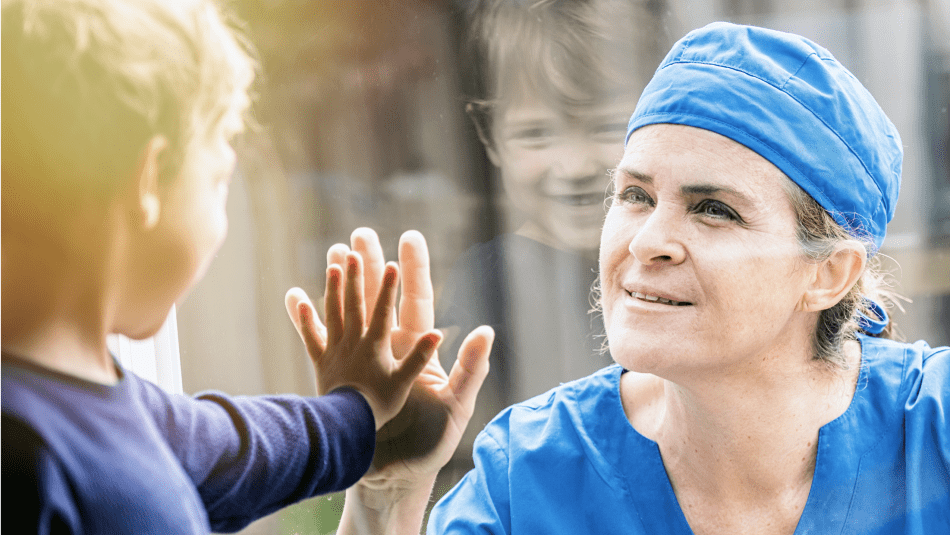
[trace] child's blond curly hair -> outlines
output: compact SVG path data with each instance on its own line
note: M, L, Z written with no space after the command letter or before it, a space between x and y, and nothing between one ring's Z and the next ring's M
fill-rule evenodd
M249 91L258 67L251 47L211 0L2 0L3 183L9 180L41 190L61 191L65 199L77 192L107 194L123 186L123 177L130 176L147 141L157 134L169 139L169 149L163 154L161 179L175 177L190 146L208 135L226 115L246 112L250 105Z

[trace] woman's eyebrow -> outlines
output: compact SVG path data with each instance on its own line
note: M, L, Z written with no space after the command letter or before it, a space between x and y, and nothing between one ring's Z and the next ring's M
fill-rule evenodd
M726 195L731 197L742 203L748 204L752 204L752 198L745 194L729 186L707 183L697 183L684 185L680 187L680 194L685 197L691 196L718 195ZM652 176L632 168L624 167L617 167L616 172L625 178L637 181L651 186L655 180Z
M699 196L726 195L734 198L742 203L748 204L752 204L752 199L747 195L731 187L717 184L700 183L698 184L689 184L681 186L680 191L682 196Z
M652 176L638 171L634 169L630 168L618 167L616 172L627 177L644 183L652 186L654 180Z

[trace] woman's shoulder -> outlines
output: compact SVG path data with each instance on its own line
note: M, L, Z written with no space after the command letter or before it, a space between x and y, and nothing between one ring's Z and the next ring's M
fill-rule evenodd
M514 448L520 450L528 449L534 451L576 448L578 441L589 443L596 440L602 429L593 429L613 420L612 413L623 415L619 397L619 379L624 370L614 363L590 375L561 385L525 401L513 405L504 410L489 423L480 435L482 442L489 441L505 449ZM597 425L592 426L591 415L597 415Z
M860 339L864 361L862 365L875 371L879 374L898 375L903 382L909 379L913 380L922 374L937 375L943 376L934 379L950 380L947 376L947 372L950 367L950 347L944 346L932 347L925 341L921 340L911 343L902 342L881 338L876 338L862 335Z
M875 391L878 399L891 399L896 405L895 409L906 417L931 413L935 409L941 412L950 406L950 347L931 347L925 340L911 343L861 336L864 373L859 387L866 386Z

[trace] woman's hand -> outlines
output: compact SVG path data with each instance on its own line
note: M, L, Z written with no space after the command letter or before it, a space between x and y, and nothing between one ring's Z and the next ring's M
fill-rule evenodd
M476 328L465 340L450 374L445 372L436 354L432 355L413 385L403 409L377 433L376 452L371 470L348 492L343 516L338 533L418 533L436 475L451 458L473 413L477 394L488 372L488 358L494 334L489 326ZM397 359L408 353L421 337L432 331L434 324L434 300L429 268L429 255L423 235L411 230L402 236L399 246L399 263L403 275L398 324L392 331L393 352ZM351 238L352 249L364 259L367 294L373 295L373 289L385 285L385 266L382 249L375 233L369 229L356 229ZM345 247L337 245L327 255L332 264L350 252Z
M358 253L345 252L328 265L325 304L327 325L323 325L317 317L312 304L302 289L294 288L287 292L284 300L289 314L306 347L316 372L318 396L342 386L352 386L365 397L372 410L377 430L394 417L403 407L416 378L435 354L436 348L441 341L441 333L432 329L420 333L410 341L401 341L398 356L394 355L394 307L398 270L395 264L384 265L374 286L378 293L370 306L373 312L367 327L362 258Z

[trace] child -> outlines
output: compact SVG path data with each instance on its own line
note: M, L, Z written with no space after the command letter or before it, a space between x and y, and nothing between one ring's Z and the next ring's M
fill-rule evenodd
M378 297L366 321L361 256L347 251L327 271L327 327L322 327L305 295L293 290L286 300L317 371L319 399L294 396L233 397L211 392L192 398L170 394L122 370L105 347L108 333L145 338L157 332L171 307L202 275L226 233L225 199L235 157L229 139L242 130L256 67L247 46L210 0L4 0L2 11L2 163L3 528L6 532L71 533L190 533L237 530L253 520L303 498L348 487L365 473L373 459L375 434L407 401L436 388L431 382L418 385L415 377L432 361L441 336L432 329L393 328L397 266L390 264L378 270ZM491 337L485 332L470 338L468 370L484 360ZM453 380L469 385L456 391L473 398L484 375L458 373ZM410 255L403 268L413 273L423 267ZM404 247L409 253L425 245L409 236ZM400 320L410 326L417 311L409 309ZM403 281L403 291L411 290L419 282Z
M442 294L436 326L460 326L464 333L480 323L493 326L497 336L492 355L493 371L462 451L467 451L476 432L500 409L608 365L612 359L601 350L603 326L591 313L591 288L596 279L597 249L610 170L619 161L626 124L641 90L669 47L662 23L666 20L667 2L602 0L513 2L506 0L482 0L469 4L470 40L476 56L478 97L467 107L490 160L496 167L513 213L508 213L513 231L471 248L457 263Z

